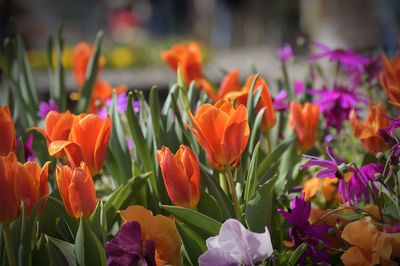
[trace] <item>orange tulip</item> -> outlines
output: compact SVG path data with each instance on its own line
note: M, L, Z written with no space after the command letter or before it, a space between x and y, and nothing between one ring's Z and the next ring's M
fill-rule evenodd
M380 82L382 86L385 90L390 99L390 103L400 108L400 74L399 76L400 70L400 53L396 57L390 60L384 55L382 55L383 69L380 75Z
M74 168L67 166L57 165L56 172L56 180L59 191L65 207L69 215L77 219L82 215L87 218L93 213L96 207L97 203L96 193L92 177L85 163L82 162L80 167Z
M15 170L17 163L17 159L14 153L10 152L7 156L0 156L0 222L2 223L11 221L15 219L19 216L19 205L15 194L14 185Z
M11 116L10 111L8 106L0 106L0 140L1 138L0 145L0 156L5 156L10 152L14 151L15 150L16 142L16 131L15 129L13 120Z
M48 146L51 142L61 140L67 140L74 120L76 116L68 111L64 113L60 113L56 111L50 111L47 115L45 121L45 129L37 127L30 128L40 132L45 138Z
M366 218L364 219L352 222L346 225L341 236L346 241L352 245L352 247L346 250L341 257L342 262L346 265L350 265L354 266L361 265L375 265L379 264L386 265L394 265L392 261L390 260L391 256L398 257L400 256L400 233L388 233L380 232L370 219Z
M178 64L180 67L186 84L189 84L193 80L197 81L202 79L202 58L200 49L199 45L195 42L191 42L186 46L183 44L177 44L172 46L170 50L162 52L161 56L166 63L176 72L178 68Z
M231 103L220 100L214 105L204 103L196 113L195 118L190 112L189 115L194 128L190 128L205 151L207 156L207 160L214 168L222 170L226 164L231 167L236 166L240 159L240 157L246 146L249 138L250 131L247 119L247 111L245 105L239 105L235 110Z
M11 152L6 156L0 156L0 222L8 222L17 218L20 214L20 207L22 202L24 205L25 215L30 215L30 214L40 198L48 194L49 190L47 181L48 173L48 166L50 162L47 162L42 168L35 162L29 162L22 164L18 162L15 153ZM44 208L46 201L45 200L41 205L40 211Z
M217 98L218 100L224 98L224 96L230 92L236 91L240 91L240 77L239 79L240 70L237 68L235 68L225 76L220 85L218 92Z
M145 242L152 239L155 243L155 258L157 266L168 265L173 265L178 266L182 265L180 252L182 243L174 222L172 219L162 215L153 216L152 212L146 209L142 206L131 206L125 210L121 210L120 212L123 222L135 221L140 224L142 233L142 241Z
M55 141L51 142L48 148L50 155L60 154L59 153L64 150L69 162L72 167L78 166L82 161L85 162L89 169L91 174L94 175L98 173L102 166L104 161L111 132L111 120L109 116L104 120L99 116L94 114L82 114L76 116L72 125L68 140Z
M48 166L51 162L46 162L42 169L36 162L30 161L24 164L18 163L16 167L15 178L14 182L15 188L16 197L18 202L24 202L24 207L25 213L29 215L32 211L39 199L49 193L48 182ZM40 211L43 209L47 201L47 199L41 203Z
M275 110L273 106L272 100L267 83L262 77L258 77L258 78L254 87L253 93L261 87L262 88L261 97L257 106L256 107L256 111L258 112L265 107L264 114L262 120L262 127L263 131L268 131L273 128L276 123L276 119ZM247 100L252 83L255 76L253 75L248 77L242 90L238 91L233 91L225 94L224 99L231 101L236 100L238 104L247 105Z
M84 83L86 74L87 68L90 58L94 52L94 48L89 43L85 42L80 42L75 46L73 51L72 66L75 78L79 86L82 87ZM98 71L99 71L104 67L105 63L105 58L102 56L100 56L98 64Z
M371 152L375 153L384 151L388 148L383 139L379 134L379 129L389 126L390 122L387 116L386 110L383 104L373 105L368 106L370 110L367 119L363 122L359 121L354 110L351 111L349 119L353 129L353 133L361 142L365 149Z
M188 147L181 144L179 149L175 155L166 147L164 146L157 153L158 161L161 169L164 182L169 196L171 200L175 205L188 208L194 208L200 200L200 173L198 160L192 150Z
M107 100L111 99L113 91L113 88L107 81L103 80L97 80L94 86L93 91L89 105L89 113L99 113L101 110L105 105ZM118 95L122 93L124 93L129 89L124 85L119 85L119 86L115 88L117 96Z
M290 107L289 121L289 125L295 130L298 144L301 151L305 152L312 148L316 140L316 133L320 114L319 111L319 105L317 104L305 103L302 107L302 105L296 102L291 102Z

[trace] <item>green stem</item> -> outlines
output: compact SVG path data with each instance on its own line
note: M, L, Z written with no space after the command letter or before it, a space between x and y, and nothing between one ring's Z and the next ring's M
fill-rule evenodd
M9 223L4 223L3 225L3 229L4 241L8 258L9 265L12 266L17 266L17 263L15 255L16 255L9 226Z
M241 221L241 217L240 206L237 195L234 182L233 177L231 170L229 166L226 165L224 166L226 178L228 183L228 185L232 199L236 217L239 221Z
M227 183L226 179L224 175L220 173L219 178L220 185L224 192L228 195L228 190Z

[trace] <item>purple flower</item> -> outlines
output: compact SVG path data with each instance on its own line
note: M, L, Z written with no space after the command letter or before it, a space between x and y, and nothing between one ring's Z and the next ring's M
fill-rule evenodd
M384 225L383 231L386 233L400 233L400 222L397 222L394 226Z
M39 107L38 117L43 119L46 118L47 114L51 111L55 111L59 112L60 111L58 106L56 102L52 99L50 99L49 102L40 102Z
M351 90L343 86L341 86L335 83L332 90L325 87L319 90L309 90L308 93L320 97L313 102L320 105L320 110L324 115L326 119L325 127L327 128L331 127L336 128L339 133L343 125L343 121L348 120L350 113L352 109L357 109L357 104L362 103L367 104L368 102L364 96L354 90Z
M348 202L352 205L358 204L363 197L366 202L370 202L371 198L369 187L374 194L378 191L374 184L375 178L375 173L383 173L383 166L375 163L371 163L363 166L358 170L354 168L350 168L349 170L352 174L350 178L347 182L346 187L343 186L343 182L339 183L338 191L342 196L342 202Z
M400 155L400 142L398 142L396 135L396 129L400 127L400 119L396 119L390 118L390 124L388 127L379 129L379 133L380 135L388 145L389 146L392 153L393 153L391 157L391 163L394 165L398 164L397 163L397 159Z
M368 188L369 185L374 192L376 189L372 181L375 181L375 173L383 173L383 167L380 165L372 163L363 166L359 171L355 168L345 164L344 162L335 158L329 147L326 147L326 152L330 160L322 159L314 156L304 155L302 156L312 159L308 163L301 166L303 168L314 166L319 166L324 168L316 174L316 177L321 178L338 178L338 193L341 195L343 203L347 202L351 205L358 204L363 197L368 203L370 200L370 192ZM345 174L340 169L346 167L348 171Z
M276 53L279 58L285 63L293 57L293 52L291 46L289 44L285 44L284 46L276 50Z
M322 178L333 178L335 177L339 179L343 179L343 177L338 168L338 166L340 166L344 164L345 163L341 160L335 159L335 158L331 149L328 145L325 150L330 160L321 159L321 158L304 154L302 155L305 157L311 159L308 163L305 164L300 166L302 168L307 168L313 166L319 166L323 168L325 168L324 169L317 173L315 177Z
M331 61L336 61L346 66L349 66L361 68L370 63L370 59L368 57L356 54L352 49L332 49L325 45L317 41L313 41L312 44L321 51L320 52L309 55L308 60L318 60L322 58L327 58Z
M303 91L305 87L305 81L303 80L295 80L294 83L294 91L296 95L300 95Z
M289 233L292 239L294 246L297 247L305 242L308 244L308 248L298 261L299 265L304 265L305 263L306 256L310 257L314 263L323 262L327 262L329 257L327 252L324 248L329 242L325 235L327 231L330 227L327 225L311 225L309 221L308 222L311 212L311 202L304 202L304 193L301 198L296 197L292 200L291 207L287 212L282 209L277 209L278 213L286 219L292 226Z
M142 241L141 228L139 222L131 221L124 224L121 228L119 232L110 242L106 243L105 249L106 253L107 261L107 265L112 266L137 265L143 265L147 266L156 265L155 260L155 242L152 240L147 240L144 244Z
M126 93L122 93L118 95L117 96L117 109L119 113L123 113L126 111L128 104L128 96ZM112 102L112 98L111 98L107 100L106 101L104 106L98 113L98 115L105 119L107 115L107 109L111 106ZM138 100L134 100L133 103L134 112L136 112L136 113L140 111L140 101Z
M287 101L287 94L286 90L280 90L277 95L273 99L273 105L275 110L279 111L283 111L288 109L289 105Z
M228 219L222 224L219 235L207 239L206 242L208 249L205 253L200 256L198 261L200 266L210 266L217 265L221 266L234 265L253 265L256 263L261 262L273 253L273 250L269 232L267 228L265 228L265 232L261 234L255 233L248 230L238 221L234 219Z

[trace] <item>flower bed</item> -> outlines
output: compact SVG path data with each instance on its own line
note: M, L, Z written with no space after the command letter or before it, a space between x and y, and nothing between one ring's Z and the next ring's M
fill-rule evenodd
M257 72L241 83L238 68L229 71L218 87L207 80L202 71L202 55L197 43L176 44L160 56L177 75L177 82L170 87L167 98L161 104L156 87L152 88L148 100L141 91L131 91L124 85L113 87L100 76L106 62L101 52L102 34L98 34L94 44L80 43L74 48L71 61L74 75L80 91L67 94L64 82L64 66L62 62L63 39L60 35L52 40L56 53L49 53L50 100L40 103L33 82L29 63L20 38L5 43L1 66L6 78L8 105L0 107L0 219L3 251L0 256L3 265L206 265L303 265L322 264L369 265L395 263L400 260L400 207L399 150L397 109L400 105L400 57L389 60L384 56L376 58L358 54L350 49L332 49L318 42L312 43L320 50L306 59L310 73L303 80L291 81L289 67L294 62L292 49L288 44L277 52L282 68L282 78L278 83L278 93L272 93L266 80ZM319 64L325 59L335 68L326 70ZM72 106L67 106L67 98L74 100Z

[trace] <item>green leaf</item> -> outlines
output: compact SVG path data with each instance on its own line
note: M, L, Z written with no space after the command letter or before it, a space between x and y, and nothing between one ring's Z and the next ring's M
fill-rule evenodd
M262 122L263 116L266 110L266 108L264 107L257 113L256 117L252 126L250 127L251 129L248 147L247 148L249 152L251 155L254 149L254 146L257 141L259 141L260 130Z
M92 93L97 76L98 70L98 64L101 53L101 41L103 36L103 32L99 31L96 36L94 47L94 51L91 57L90 57L86 72L85 81L82 90L81 98L79 100L76 105L75 113L79 114L87 111L92 94Z
M101 266L106 265L106 261L105 252L103 247L99 240L93 232L87 222L85 218L81 216L79 227L76 237L75 242L74 250L77 262L78 265L87 266L93 265L97 265Z
M36 89L33 81L33 77L28 58L27 57L21 36L17 34L17 49L18 65L20 86L21 93L23 97L24 102L30 111L36 114L38 110L38 98Z
M68 242L57 239L50 236L46 235L47 243L47 248L51 263L58 266L65 265L73 266L76 265L76 261L74 251L74 245Z
M259 78L260 74L258 72L254 77L251 84L247 100L247 107L248 121L252 121L254 110L255 112L254 96L253 98L254 90L255 86L258 78Z
M35 205L33 209L29 218L25 219L24 215L24 211L20 212L22 213L21 219L22 223L21 232L21 238L19 243L18 252L18 261L19 265L28 265L31 258L31 251L32 237L34 234L34 226L37 220L37 212L43 203L47 196L48 195L41 197Z
M297 262L302 255L308 248L308 244L305 242L303 242L300 246L299 245L290 257L287 265L291 266L296 265Z
M67 93L65 87L64 68L62 62L62 54L64 43L62 36L63 30L63 26L64 25L60 24L55 44L56 52L56 59L57 59L54 72L54 86L49 87L54 89L50 91L53 99L57 102L59 106L61 111L65 111L67 106L67 101L66 97Z
M126 134L124 132L120 117L117 108L117 96L115 90L113 93L111 107L109 112L112 122L112 129L109 143L108 147L112 154L116 167L111 169L114 171L112 173L118 184L122 183L129 179L132 175L132 171L131 158L127 146Z
M160 107L160 103L157 89L155 86L151 88L149 101L150 101L151 118L154 134L158 144L159 142L160 144L160 125L161 121L160 114L161 114Z
M143 135L141 128L140 128L138 119L134 112L133 105L133 93L129 91L128 98L127 117L128 123L135 146L135 147L138 152L140 159L144 166L145 171L153 171L153 165L152 161L151 154L146 145L146 140Z
M287 188L290 188L295 185L293 174L295 167L295 166L298 161L298 157L297 152L296 143L294 140L289 146L286 151L283 155L280 161L279 170L279 174L278 179L276 183L276 192L278 196L284 193Z
M246 207L245 216L246 222L248 227L251 231L261 233L265 231L265 227L271 228L271 219L273 211L274 204L273 195L274 184L277 179L270 179L258 189L256 195L248 203Z
M214 178L207 173L207 169L204 165L200 164L201 173L202 175L202 179L206 185L207 188L209 193L215 198L222 212L223 220L224 220L235 217L233 206L231 201L229 200L224 192Z
M274 163L280 160L281 157L284 152L294 143L295 139L296 138L292 137L282 142L277 146L275 148L259 165L259 167L257 171L257 177L259 177L263 175L272 165Z
M222 216L221 210L216 200L213 196L206 192L202 189L201 194L200 200L197 206L197 209L202 213L216 220L221 222L223 221Z
M218 234L221 226L221 223L210 217L191 209L181 207L161 205L161 208L173 215L179 220L183 222L197 231L201 231L209 236L213 236Z
M351 221L360 220L362 218L366 216L366 214L362 213L334 213L332 215L345 220Z
M90 219L90 225L93 231L96 235L100 242L104 244L106 242L107 238L108 227L107 226L107 220L106 213L104 207L103 201L100 201L97 205L95 210L91 216Z
M127 205L139 192L139 191L146 182L146 179L151 175L151 171L138 176L132 177L127 183L120 186L109 195L105 201L104 210L106 214L107 220L107 226L111 226L114 224L117 213L120 209L127 207Z
M258 142L255 147L253 153L253 155L250 162L249 169L247 175L245 187L244 197L244 201L247 203L255 194L258 181L256 175L257 168L258 156L260 144L260 142Z
M175 224L176 222L177 229L182 240L184 249L184 253L187 257L188 259L191 263L191 265L198 265L198 257L206 251L207 251L207 248L205 244L205 239L201 238L196 232L187 226L183 223L176 221Z

